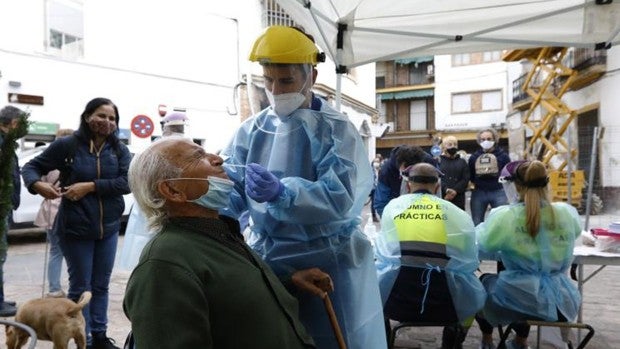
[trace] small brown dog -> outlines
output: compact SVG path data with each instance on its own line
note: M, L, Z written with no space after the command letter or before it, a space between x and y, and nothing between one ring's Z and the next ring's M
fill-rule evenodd
M46 298L30 300L19 306L15 317L15 321L22 323L31 327L36 332L38 340L48 340L52 341L54 345L54 349L67 349L69 341L73 338L76 344L78 349L86 349L85 319L81 311L89 302L91 298L91 292L85 291L81 296L77 303L65 298ZM6 326L6 344L9 349L20 349L27 341L29 337L27 332L13 326Z

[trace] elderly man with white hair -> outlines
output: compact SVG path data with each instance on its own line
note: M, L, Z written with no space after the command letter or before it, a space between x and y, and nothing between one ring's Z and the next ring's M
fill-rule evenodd
M148 220L149 227L157 234L146 246L128 283L124 301L124 310L131 322L136 348L315 348L314 343L299 320L297 301L288 292L271 270L244 242L236 220L218 215L218 210L227 205L233 185L222 168L222 159L217 155L206 153L203 148L184 138L172 136L157 141L133 159L129 171L129 183L136 200ZM333 289L330 277L317 268L298 271L288 280L302 290L324 297L326 292Z
M138 205L133 205L130 212L125 231L125 235L120 257L119 266L123 269L128 270L132 270L136 265L143 248L149 240L153 237L153 233L149 229L144 214L140 209ZM187 125L189 119L185 113L175 111L167 114L162 121L162 137L174 136L187 137Z

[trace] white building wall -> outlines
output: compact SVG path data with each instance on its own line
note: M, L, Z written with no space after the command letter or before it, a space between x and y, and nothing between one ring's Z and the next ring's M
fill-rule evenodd
M512 81L519 76L520 68L519 63L511 63L499 62L469 65L453 67L451 62L452 56L448 55L435 56L435 97L436 129L441 130L471 130L489 127L493 124L499 125L506 122L506 116L509 110L512 99ZM452 94L467 92L487 91L490 90L502 90L502 109L497 111L468 113L452 113Z
M344 74L341 79L342 87L342 91L351 97L371 107L376 108L376 101L375 84L376 76L374 63L352 68L348 74ZM317 83L322 83L326 85L336 87L337 74L335 72L335 64L328 57L326 61L327 62L317 65L318 73Z
M599 126L605 129L603 137L600 141L599 151L600 151L599 159L601 183L604 187L616 187L620 186L620 98L618 98L618 91L620 87L620 48L615 47L607 51L607 74L593 84L577 91L567 93L564 99L565 103L572 109L578 109L595 104L599 104Z
M600 121L605 130L600 149L601 153L601 173L602 185L606 187L620 187L620 98L618 98L618 91L620 91L620 47L616 46L608 51L607 56L607 69L608 73L598 83L600 86L600 96L601 100L600 109Z
M219 2L180 0L172 2L139 0L83 0L84 26L84 57L76 59L64 59L46 51L45 0L5 0L0 2L0 56L0 97L6 102L8 92L44 96L44 106L13 104L18 107L30 110L32 121L60 123L60 127L78 128L80 114L88 100L97 97L111 98L120 109L120 128L129 128L131 119L138 114L145 114L155 121L155 135L160 133L158 107L162 103L169 109L184 108L190 118L190 131L193 138L205 139L205 149L216 152L226 144L239 123L239 115L230 115L237 107L233 102L233 88L243 77L253 73L263 74L260 67L246 60L253 43L262 30L261 1L233 0ZM343 92L374 107L374 65L357 69L357 82L343 77ZM335 88L335 68L331 62L319 66L320 72L318 82ZM132 137L131 143L138 148L146 146L151 140ZM20 87L10 87L7 81L19 81Z

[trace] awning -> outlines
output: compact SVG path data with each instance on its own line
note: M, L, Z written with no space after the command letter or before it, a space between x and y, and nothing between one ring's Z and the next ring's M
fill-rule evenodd
M408 1L396 0L276 0L278 4L299 25L315 38L317 45L324 50L337 67L342 66L348 69L373 62L436 55L556 46L567 47L601 48L620 44L620 1L578 0L495 0L473 1L451 0L434 1L412 0Z
M381 93L381 101L390 100L395 100L423 98L430 97L434 96L434 89L423 89L419 90L411 90L407 91L393 92Z
M433 61L434 57L435 56L422 56L418 57L398 59L394 60L397 64L401 64L405 65L415 63L420 63L429 62Z

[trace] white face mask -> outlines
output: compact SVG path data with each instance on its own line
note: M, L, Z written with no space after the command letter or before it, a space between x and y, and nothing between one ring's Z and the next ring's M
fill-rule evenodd
M276 95L274 96L270 91L266 90L265 91L268 99L273 110L277 116L281 117L285 117L289 115L294 111L298 109L304 102L307 98L300 92L287 93Z
M483 150L487 150L491 149L494 145L495 142L493 141L486 140L482 142L481 141L480 146L481 146Z

